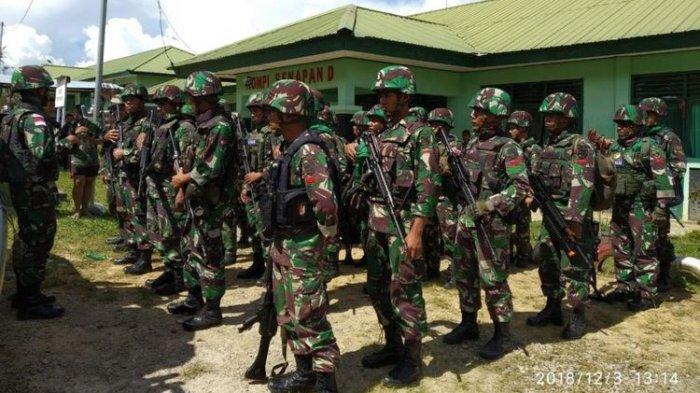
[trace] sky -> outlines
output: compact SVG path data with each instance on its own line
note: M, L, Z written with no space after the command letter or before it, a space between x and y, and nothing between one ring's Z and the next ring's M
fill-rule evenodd
M467 3L474 0L290 0L160 0L163 17L161 34L158 0L108 0L105 54L105 60L115 59L168 44L195 53L202 53L289 23L349 4L405 15ZM99 9L101 0L0 0L0 21L5 22L2 62L5 71L19 65L49 63L79 66L87 66L96 63L97 51ZM31 1L31 7L22 21Z

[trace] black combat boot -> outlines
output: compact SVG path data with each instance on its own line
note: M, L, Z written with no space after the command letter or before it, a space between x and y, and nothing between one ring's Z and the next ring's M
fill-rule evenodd
M153 289L156 294L162 296L168 296L176 294L181 292L186 289L183 279L182 274L177 271L174 271L171 276L173 278L169 281L165 282L158 286L154 286Z
M666 263L660 263L660 267L658 279L657 284L659 292L668 292L670 289L670 269L671 265Z
M362 367L373 369L395 364L400 360L403 352L403 346L402 337L400 333L400 329L396 323L392 323L388 326L384 327L385 337L385 346L380 350L367 355L362 358Z
M317 381L316 373L312 371L312 355L294 355L297 368L294 372L272 379L268 383L268 387L270 391L274 393L291 392L307 392L314 388Z
M494 324L494 333L492 337L482 348L479 352L480 357L489 360L494 360L500 358L504 353L504 342L508 335L508 323L495 321Z
M459 325L455 327L452 331L443 336L442 340L445 344L452 345L458 344L467 340L479 340L479 331L477 321L477 314L472 312L466 312L462 311L462 319Z
M139 252L139 256L136 262L133 264L124 268L124 273L131 275L142 275L152 271L152 266L151 262L152 252L151 250L144 250Z
M207 329L211 327L222 325L222 315L220 307L220 299L208 299L206 302L204 307L193 317L183 322L182 324L184 331L195 331Z
M196 287L188 290L188 294L186 299L182 301L174 302L167 305L167 309L171 314L178 315L193 315L199 311L203 307L203 302L200 287Z
M11 306L14 310L20 308L24 306L24 299L20 297L19 293L14 293L16 294L11 295ZM39 293L41 303L47 303L52 304L56 302L56 297L52 295L46 295Z
M651 298L642 296L640 293L635 293L634 298L627 303L627 308L631 311L635 311L635 312L648 310L656 307L655 301Z
M148 288L153 290L158 287L174 280L174 273L172 269L166 267L162 273L158 277L154 279L149 279L145 281L144 286Z
M383 380L384 385L394 387L400 387L409 385L418 382L422 377L421 340L415 341L406 341L402 358L399 362L388 374Z
M122 244L124 241L122 237L120 236L112 236L114 237L110 237L105 240L105 244L109 245L113 245Z
M548 324L551 324L559 326L563 325L563 322L561 306L561 300L550 297L548 297L547 302L543 310L542 310L535 315L526 319L527 326L544 326Z
M334 372L330 373L324 373L316 372L316 383L314 387L313 392L318 393L337 393L338 391L336 380Z
M603 300L608 303L624 302L629 300L632 298L632 294L628 289L618 286L617 288L603 296Z
M130 250L127 250L126 254L121 257L114 259L113 262L116 265L126 265L135 263L139 257L139 253L137 250L133 249L128 249Z
M265 271L265 261L263 255L262 247L254 247L253 252L253 262L251 266L242 272L238 273L237 278L242 279L258 279L262 277Z
M49 297L41 293L38 285L25 288L18 288L17 299L17 320L51 319L61 317L64 313L64 309L54 303L55 299L52 302Z
M565 327L562 332L562 338L568 340L573 340L580 339L585 333L585 310L582 306L577 308L574 308L569 321Z

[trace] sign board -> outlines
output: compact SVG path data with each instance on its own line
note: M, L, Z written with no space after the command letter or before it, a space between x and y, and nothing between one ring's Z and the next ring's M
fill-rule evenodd
M55 108L61 108L65 106L66 92L66 86L70 81L70 77L61 76L57 78L57 85L55 93Z
M262 90L270 88L273 83L282 79L295 79L311 85L318 83L329 82L333 81L335 77L335 69L333 65L307 65L284 69L280 69L259 74L254 76L250 75L246 77L244 85L247 90Z

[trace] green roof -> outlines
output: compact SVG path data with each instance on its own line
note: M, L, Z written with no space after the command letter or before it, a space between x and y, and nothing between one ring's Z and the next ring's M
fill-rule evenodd
M180 89L184 89L186 82L186 78L174 78L165 82L149 87L148 90L149 94L153 94L157 89L166 85L174 85L180 88ZM236 86L236 82L222 81L222 87Z
M349 34L357 38L373 38L463 53L473 52L473 49L447 26L423 20L368 9L352 5L348 5L237 42L193 57L176 64L180 66L224 58L263 49L281 46L318 38L344 34Z
M479 2L413 15L414 18L447 25L471 44L481 53L503 53L568 46L582 44L687 32L700 30L700 1L695 0L487 0Z
M44 64L42 67L50 74L53 79L55 79L60 76L67 76L74 80L78 80L77 77L85 73L88 68L68 66L62 65Z
M103 76L107 77L111 75L121 74L125 72L134 73L149 73L171 75L175 75L175 73L171 68L171 63L176 63L191 58L194 54L172 46L166 46L142 52L132 55L104 62L103 67ZM89 69L79 76L81 80L95 79L95 67L93 64Z

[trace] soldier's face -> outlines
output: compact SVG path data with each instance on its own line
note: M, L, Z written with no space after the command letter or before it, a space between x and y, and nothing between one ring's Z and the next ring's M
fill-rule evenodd
M659 123L660 119L660 116L655 112L651 111L647 111L646 113L645 124L647 126L653 126Z
M551 133L556 134L560 133L568 127L569 123L569 119L561 114L557 113L550 113L545 115L544 120L544 125L546 130Z
M470 118L473 130L479 130L483 128L486 123L487 117L487 112L481 109L475 108L470 112Z
M264 112L261 108L255 107L254 107L250 109L251 113L251 121L255 124L259 124L264 122L265 121L265 117Z
M365 126L361 126L353 125L353 134L357 137L359 137L364 131L364 130L368 128Z
M382 131L385 125L385 123L379 119L377 118L371 118L369 122L369 128L372 132L376 134Z
M390 114L394 113L398 111L402 105L407 105L408 99L407 95L400 94L394 91L385 90L379 92L380 104L386 113Z
M165 115L175 113L177 112L177 107L171 102L167 100L161 100L156 103L157 105L158 110L161 115Z
M521 141L526 138L527 133L524 127L522 127L515 125L509 125L509 133L511 138L517 141Z
M136 113L141 111L143 107L143 101L139 98L135 96L129 96L124 100L125 105L125 109L128 114Z
M635 135L639 129L638 126L631 122L617 122L617 127L618 139L625 140Z

